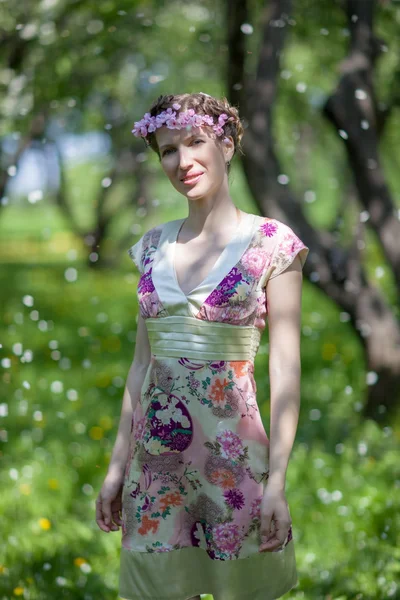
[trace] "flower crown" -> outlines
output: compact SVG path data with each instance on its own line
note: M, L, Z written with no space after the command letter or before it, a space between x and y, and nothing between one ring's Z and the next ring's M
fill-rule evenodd
M214 125L214 118L208 115L196 114L193 108L178 114L178 117L176 112L181 108L181 104L175 103L171 107L153 117L147 112L141 120L134 123L134 128L131 132L137 137L142 137L146 140L148 134L165 125L168 129L178 129L195 127L199 127L204 124L212 126L218 137L224 134L223 127L227 121L233 121L234 117L229 117L224 113L220 114L218 118L218 123ZM228 141L228 138L224 138L223 142Z

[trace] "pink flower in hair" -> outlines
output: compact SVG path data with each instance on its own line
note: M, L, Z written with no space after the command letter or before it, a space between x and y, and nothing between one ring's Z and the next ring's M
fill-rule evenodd
M211 126L213 125L213 119L210 115L206 115L203 117L203 121L207 124Z
M184 113L179 116L179 120L181 124L181 125L185 126L190 125L192 124L193 116L187 112L185 113Z
M154 132L157 128L155 123L153 122L152 122L148 125L147 129L148 133Z
M178 119L174 116L170 117L166 123L167 128L172 129L179 129L180 127L180 123Z
M224 113L222 113L218 118L218 126L217 124L214 128L217 134L217 135L221 135L224 133L223 128L224 124L225 126L225 121L228 120L228 116Z
M193 120L193 124L195 127L199 127L202 126L203 122L203 115L194 115Z
M146 139L148 133L152 133L165 124L170 129L180 129L183 127L189 129L192 127L200 127L205 124L213 127L217 136L224 135L224 127L226 120L230 121L234 120L233 116L229 118L224 112L218 118L218 123L214 125L214 119L209 115L196 114L195 109L189 109L177 115L172 109L178 110L182 107L178 102L174 104L154 117L151 116L150 113L145 113L144 117L139 121L135 122L132 131L136 137L142 137ZM228 138L224 138L225 144Z
M165 124L165 122L171 117L166 113L161 113L155 117L155 122L156 128L158 128Z

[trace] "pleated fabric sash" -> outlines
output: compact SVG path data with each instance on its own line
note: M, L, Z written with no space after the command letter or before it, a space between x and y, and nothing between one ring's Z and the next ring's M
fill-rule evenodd
M176 315L162 318L149 318L145 319L152 355L166 357L183 357L203 360L254 360L260 343L261 333L255 326L241 326L224 323L204 321L193 317Z

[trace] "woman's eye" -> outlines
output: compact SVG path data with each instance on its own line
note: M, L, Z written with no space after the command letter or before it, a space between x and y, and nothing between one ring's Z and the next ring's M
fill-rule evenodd
M167 155L173 150L175 149L172 148L170 149L165 150L162 156L163 156L163 157ZM195 140L194 143L200 142L198 143L203 143L203 140L199 139L197 140Z

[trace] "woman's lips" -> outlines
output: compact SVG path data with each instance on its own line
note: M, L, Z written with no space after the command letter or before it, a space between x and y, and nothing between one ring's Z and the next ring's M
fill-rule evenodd
M189 179L189 178L182 180L185 185L192 185L196 183L198 183L197 182L203 174L204 173L200 173L200 174Z

